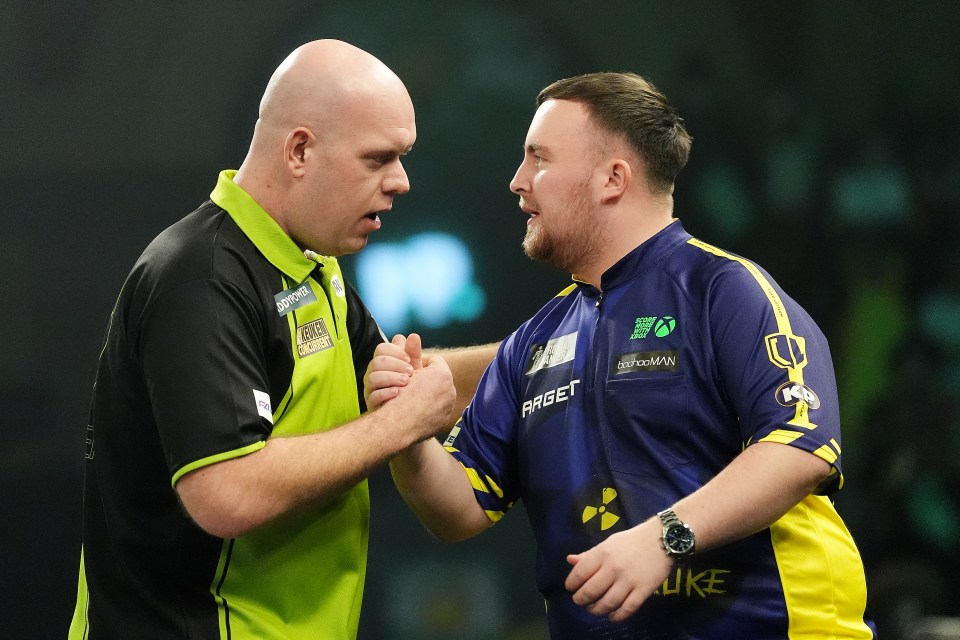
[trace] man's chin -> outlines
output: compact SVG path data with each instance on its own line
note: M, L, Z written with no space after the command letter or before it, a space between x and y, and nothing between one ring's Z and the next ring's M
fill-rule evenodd
M354 240L347 245L341 248L342 250L341 255L356 254L368 245L369 237L365 235L354 239Z
M544 261L550 263L549 256L549 248L544 246L542 242L524 240L522 247L526 256L531 259L534 260Z
M564 252L558 250L557 246L548 242L538 241L528 238L523 241L522 247L526 256L531 259L543 262L551 266L567 272L573 272L572 265L571 256Z

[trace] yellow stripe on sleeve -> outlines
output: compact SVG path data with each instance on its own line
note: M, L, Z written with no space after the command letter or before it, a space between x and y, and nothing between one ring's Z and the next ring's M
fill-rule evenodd
M504 498L504 494L502 490L489 475L485 476L487 482L492 489L495 495L496 495L500 498Z
M484 481L479 475L476 470L465 466L461 462L461 465L464 469L474 490L486 493L491 493L490 489L487 486Z
M774 442L784 444L790 444L804 435L802 432L791 431L780 429L773 431L757 442Z
M831 466L835 463L838 457L837 453L828 445L824 445L811 453L831 464Z
M502 499L504 495L502 489L488 476L481 477L475 469L464 466L461 462L461 464L470 481L472 487L476 490L485 493L492 493Z
M756 265L747 260L701 241L692 237L688 243L714 255L733 261L744 267L758 283L770 303L777 325L777 333L765 336L765 344L769 360L776 366L786 370L789 381L803 385L802 369L807 364L804 338L793 334L788 314L777 291ZM814 429L817 425L809 421L807 402L797 401L794 418L787 422L792 426Z
M467 467L461 461L461 465L470 481L471 485L474 490L484 493L491 493L491 486L493 490L492 493L503 499L503 493L499 486L488 476L485 476L486 482L481 478L479 474L475 469ZM505 511L484 509L484 512L493 524L503 518ZM512 502L508 507L512 506Z
M484 512L493 524L497 522L505 515L503 511L484 510Z

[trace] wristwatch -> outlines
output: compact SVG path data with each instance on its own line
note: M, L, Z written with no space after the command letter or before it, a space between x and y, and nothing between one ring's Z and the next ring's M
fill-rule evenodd
M678 561L683 561L694 554L696 542L694 533L687 524L683 523L677 516L673 510L668 508L658 513L662 526L661 544L667 555Z

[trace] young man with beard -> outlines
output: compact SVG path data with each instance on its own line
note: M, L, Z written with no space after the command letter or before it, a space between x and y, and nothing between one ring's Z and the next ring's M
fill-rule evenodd
M691 237L674 216L672 196L676 177L688 159L691 140L675 110L652 84L632 73L596 73L558 81L541 91L525 143L523 161L510 185L530 219L523 245L527 255L571 272L574 282L504 341L471 403L444 443L426 440L391 461L393 476L406 501L433 533L444 540L459 540L482 532L522 499L537 540L537 584L545 598L552 638L762 639L874 637L873 623L865 617L866 585L858 550L828 496L842 486L839 414L835 378L826 339L810 316L755 263ZM403 398L424 362L418 338L399 336L379 348L366 377L368 405L385 407Z

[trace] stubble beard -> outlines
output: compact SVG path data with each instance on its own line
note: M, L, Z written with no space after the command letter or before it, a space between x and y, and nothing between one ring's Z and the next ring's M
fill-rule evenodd
M554 220L553 230L546 229L542 220L528 226L522 245L525 253L529 258L540 260L574 274L584 270L595 261L598 255L598 248L606 242L604 229L597 227L586 192L586 185L577 189L578 195L560 215L560 220Z

